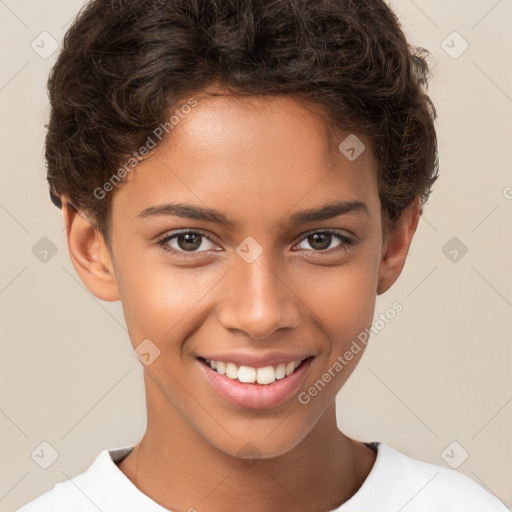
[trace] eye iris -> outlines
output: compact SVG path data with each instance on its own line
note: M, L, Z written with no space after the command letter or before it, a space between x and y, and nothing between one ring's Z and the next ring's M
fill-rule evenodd
M312 247L318 250L322 250L326 249L330 246L332 237L332 235L327 233L317 233L313 234L308 237L308 241ZM321 244L320 242L320 247L316 246L315 248L315 244L320 238ZM313 239L313 244L312 242Z
M194 233L185 233L177 236L177 241L180 248L184 250L193 250L199 248L201 244L201 235ZM181 242L185 239L185 245ZM193 241L195 237L195 242ZM192 244L192 246L189 245Z

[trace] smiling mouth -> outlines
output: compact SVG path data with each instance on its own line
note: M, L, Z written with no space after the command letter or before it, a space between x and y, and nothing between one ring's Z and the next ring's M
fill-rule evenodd
M197 358L212 370L221 375L238 382L259 385L268 385L273 383L278 380L283 380L303 366L307 362L315 356L310 356L299 360L279 364L256 368L242 365L238 365L232 362L215 361L200 357Z

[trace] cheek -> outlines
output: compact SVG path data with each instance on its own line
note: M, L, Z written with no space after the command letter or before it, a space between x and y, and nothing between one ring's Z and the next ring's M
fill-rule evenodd
M322 268L318 267L313 273L309 273L304 285L304 290L300 295L308 299L304 300L323 326L331 340L339 340L340 335L344 339L356 335L371 323L373 317L376 297L377 275L378 269L372 261L361 254L361 258L356 258L338 267Z
M197 274L191 276L191 270L174 268L169 265L159 264L141 265L133 261L126 261L123 270L123 283L121 295L121 299L126 322L134 345L146 338L153 339L160 347L163 341L175 338L184 330L194 316L200 309L200 299L214 284L204 276Z

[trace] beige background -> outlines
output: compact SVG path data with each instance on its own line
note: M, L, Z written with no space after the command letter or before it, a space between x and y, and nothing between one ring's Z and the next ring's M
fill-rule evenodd
M512 508L512 379L511 375L512 289L512 175L511 170L512 120L512 0L492 0L396 0L392 2L412 43L430 49L434 75L430 91L439 113L440 177L420 223L404 272L396 285L377 301L376 318L397 300L405 309L372 340L361 363L338 397L339 428L362 441L383 441L415 458L447 466L441 454L452 441L459 443L450 454L457 462L465 451L470 455L457 469L483 484ZM60 211L49 202L42 155L44 128L48 113L44 82L57 52L44 59L30 47L45 30L59 43L69 23L82 4L82 0L1 0L0 5L0 42L3 52L0 74L1 141L0 205L1 251L0 282L0 333L2 348L0 363L0 511L11 511L61 481L85 470L101 450L135 443L145 431L145 407L141 365L133 356L119 303L103 303L85 290L70 263ZM41 469L30 456L43 440L51 444L60 455L48 469ZM44 236L51 240L58 252L44 264L31 250ZM469 251L454 263L444 246L455 236ZM464 40L451 32L457 31L470 47L456 59Z

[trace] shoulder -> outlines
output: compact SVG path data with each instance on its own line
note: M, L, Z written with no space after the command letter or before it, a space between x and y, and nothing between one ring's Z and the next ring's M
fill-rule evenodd
M497 499L486 490L479 484L469 477L453 469L438 465L418 460L384 444L380 447L386 453L386 457L389 467L396 472L400 479L405 481L412 485L421 485L425 495L433 495L435 490L443 491L443 495L447 498L453 497L458 500L464 497L469 505L476 500L480 500L483 504L494 503Z
M58 483L51 489L19 508L14 512L68 512L72 510L76 512L98 512L98 508L105 498L105 492L107 488L115 495L117 487L116 482L112 477L112 470L115 460L129 453L132 447L124 447L111 450L103 450L86 470L72 478Z
M373 468L358 492L338 509L347 512L354 510L365 511L411 510L422 512L441 510L448 512L509 512L508 508L495 496L469 477L455 470L415 459L383 443L372 443L377 449L377 457Z
M82 483L86 473L82 473L69 480L57 483L54 487L24 505L14 512L62 512L72 506L76 512L83 512L91 510L93 505L90 501L87 504L87 495L81 491Z

